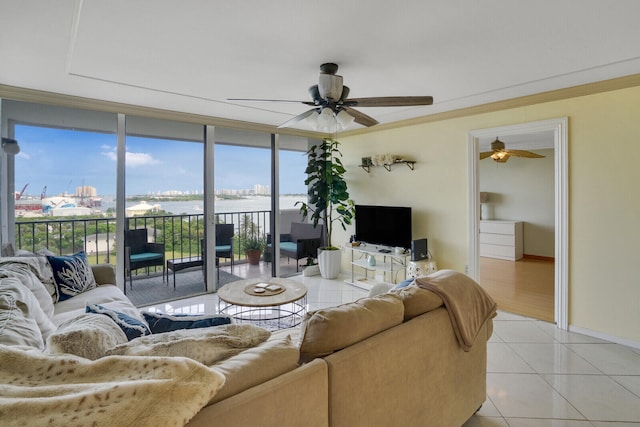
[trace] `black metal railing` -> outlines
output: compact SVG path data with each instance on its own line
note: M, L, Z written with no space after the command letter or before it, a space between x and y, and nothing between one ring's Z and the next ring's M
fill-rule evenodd
M45 249L57 255L69 254L84 250L91 263L115 263L116 245L116 222L115 218L55 219L26 220L18 219L15 224L16 249L37 252ZM148 228L150 240L165 244L166 258L171 259L200 256L202 251L201 242L204 236L204 214L182 214L176 215L135 216L126 218L126 229ZM237 263L247 260L243 249L244 243L249 236L256 235L264 239L270 228L270 211L242 211L216 214L216 223L234 224L234 258Z

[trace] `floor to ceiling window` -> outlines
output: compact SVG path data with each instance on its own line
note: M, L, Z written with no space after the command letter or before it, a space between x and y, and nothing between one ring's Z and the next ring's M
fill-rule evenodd
M126 293L138 306L206 292L205 267L204 170L204 126L154 119L126 116L125 194L125 257Z
M16 254L33 253L50 253L61 255L84 251L91 263L106 263L115 262L116 217L110 203L115 198L116 166L106 147L116 145L116 116L111 114L3 100L3 122L7 127L7 133L19 143L21 151L11 159L12 171L5 179L12 181L13 195L9 195L9 210L3 213L11 237L2 240L11 243Z

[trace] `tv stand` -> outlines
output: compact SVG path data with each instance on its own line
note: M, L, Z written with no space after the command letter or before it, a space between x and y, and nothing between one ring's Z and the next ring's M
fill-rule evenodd
M406 272L407 262L410 257L410 253L397 254L392 250L384 246L365 244L358 246L351 246L349 243L345 248L351 252L351 276L350 280L345 280L345 283L367 290L371 290L374 285L381 283L394 284L406 279ZM368 264L368 258L372 256L376 258L376 264L372 266Z

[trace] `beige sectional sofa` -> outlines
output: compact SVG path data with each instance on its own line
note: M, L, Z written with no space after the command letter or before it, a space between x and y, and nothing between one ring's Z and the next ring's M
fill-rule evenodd
M492 318L495 314L495 306L469 278L454 272L442 272L435 282L457 281L464 287L475 287L467 299L482 302L468 309L477 315L468 321L459 316L468 308L450 306L449 295L438 295L438 289L426 289L429 280L421 279L407 288L336 307L308 313L301 327L272 333L267 340L210 365L209 369L224 379L224 385L212 385L210 401L200 409L183 417L188 426L279 426L460 426L484 403L486 395L486 343L492 332ZM54 306L53 324L59 325L84 312L84 302L99 303L136 315L136 310L117 287L108 285L115 282L113 269L107 266L93 266L98 287ZM161 421L150 414L137 420L136 425L151 425ZM12 425L3 416L3 409L0 404L0 424ZM457 309L458 317L451 317ZM471 325L471 332L464 328Z

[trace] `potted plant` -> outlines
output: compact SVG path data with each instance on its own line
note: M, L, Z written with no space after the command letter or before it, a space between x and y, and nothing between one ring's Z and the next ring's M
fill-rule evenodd
M305 183L308 187L308 203L297 202L296 205L301 204L300 211L304 218L310 217L313 222L314 228L321 224L324 246L319 249L318 260L320 271L323 278L332 279L336 278L340 270L341 264L341 250L333 245L331 240L334 223L338 223L345 231L347 225L351 224L355 214L354 202L349 199L346 182L343 177L346 171L340 159L343 155L339 150L339 142L331 138L325 138L321 144L312 146L307 153L308 157L308 162L306 170L307 176Z
M257 234L252 234L247 236L243 243L243 249L249 261L249 265L258 265L259 263L261 254L265 247L265 240Z

